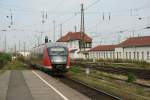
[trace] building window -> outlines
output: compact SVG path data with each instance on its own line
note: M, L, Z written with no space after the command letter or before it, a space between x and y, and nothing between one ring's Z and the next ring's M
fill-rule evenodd
M105 51L104 53L104 59L105 57Z
M86 47L90 48L90 43L86 44L89 46Z
M117 60L118 58L118 52L116 52L117 54Z
M139 52L137 52L137 58L139 61Z
M119 55L121 59L121 52L119 52Z
M128 52L126 52L126 59L128 59Z
M87 47L90 48L92 47L91 43L87 43Z
M70 47L72 47L72 42L70 42Z
M129 59L131 59L131 52L129 52Z
M113 50L113 60L115 57L115 52Z
M86 43L86 48L90 48L90 43Z
M97 58L99 58L99 52L97 52Z
M90 52L90 57L93 58L93 54L94 53Z
M106 52L106 58L108 58L108 52Z
M93 51L93 53L93 59L95 56Z
M110 52L110 58L112 58L112 52Z
M133 52L133 57L135 60L135 52Z
M83 48L86 48L86 43L83 43Z
M144 60L144 52L140 53L142 54L142 60Z
M99 58L101 58L101 54L100 53L102 52L99 52Z
M87 43L84 43L84 47L87 48Z
M101 57L103 58L103 54L104 55L102 51L101 53Z
M150 55L148 50L147 55L147 60L149 60L150 59L149 56Z

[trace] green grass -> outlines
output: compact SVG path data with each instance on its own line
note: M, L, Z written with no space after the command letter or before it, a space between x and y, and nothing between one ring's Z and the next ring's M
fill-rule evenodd
M4 66L3 70L23 70L31 68L27 66L27 65L20 61L17 60L15 61L10 62Z
M75 73L76 73L80 72L79 68L76 66L72 66L70 70Z
M136 81L136 76L135 75L131 73L132 74L128 74L128 77L127 82L131 82L129 83Z

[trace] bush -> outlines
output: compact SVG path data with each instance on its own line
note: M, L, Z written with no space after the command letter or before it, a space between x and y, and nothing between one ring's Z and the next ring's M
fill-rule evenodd
M0 58L7 61L11 61L11 55L7 53L0 53Z
M4 61L0 56L0 68L3 67L4 63Z
M131 82L129 83L136 81L136 76L134 74L130 73L129 75L128 73L128 77L127 82Z
M11 55L7 53L0 53L0 68L1 68L6 64L7 64L8 61L11 61Z
M70 70L75 73L78 73L80 71L78 67L77 66L73 66L73 68L72 66Z

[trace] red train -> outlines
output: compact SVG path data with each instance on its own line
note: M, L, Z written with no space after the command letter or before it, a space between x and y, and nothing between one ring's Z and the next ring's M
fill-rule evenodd
M31 50L30 63L35 66L35 67L52 73L52 74L57 73L63 73L67 72L70 67L70 53L68 48L66 48L68 47L59 43L45 43L47 44L43 44L37 47L35 47Z

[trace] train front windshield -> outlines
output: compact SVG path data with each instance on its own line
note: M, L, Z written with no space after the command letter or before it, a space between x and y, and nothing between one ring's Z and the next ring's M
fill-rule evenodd
M66 56L68 52L67 53L67 48L63 47L50 47L48 50L50 56Z

